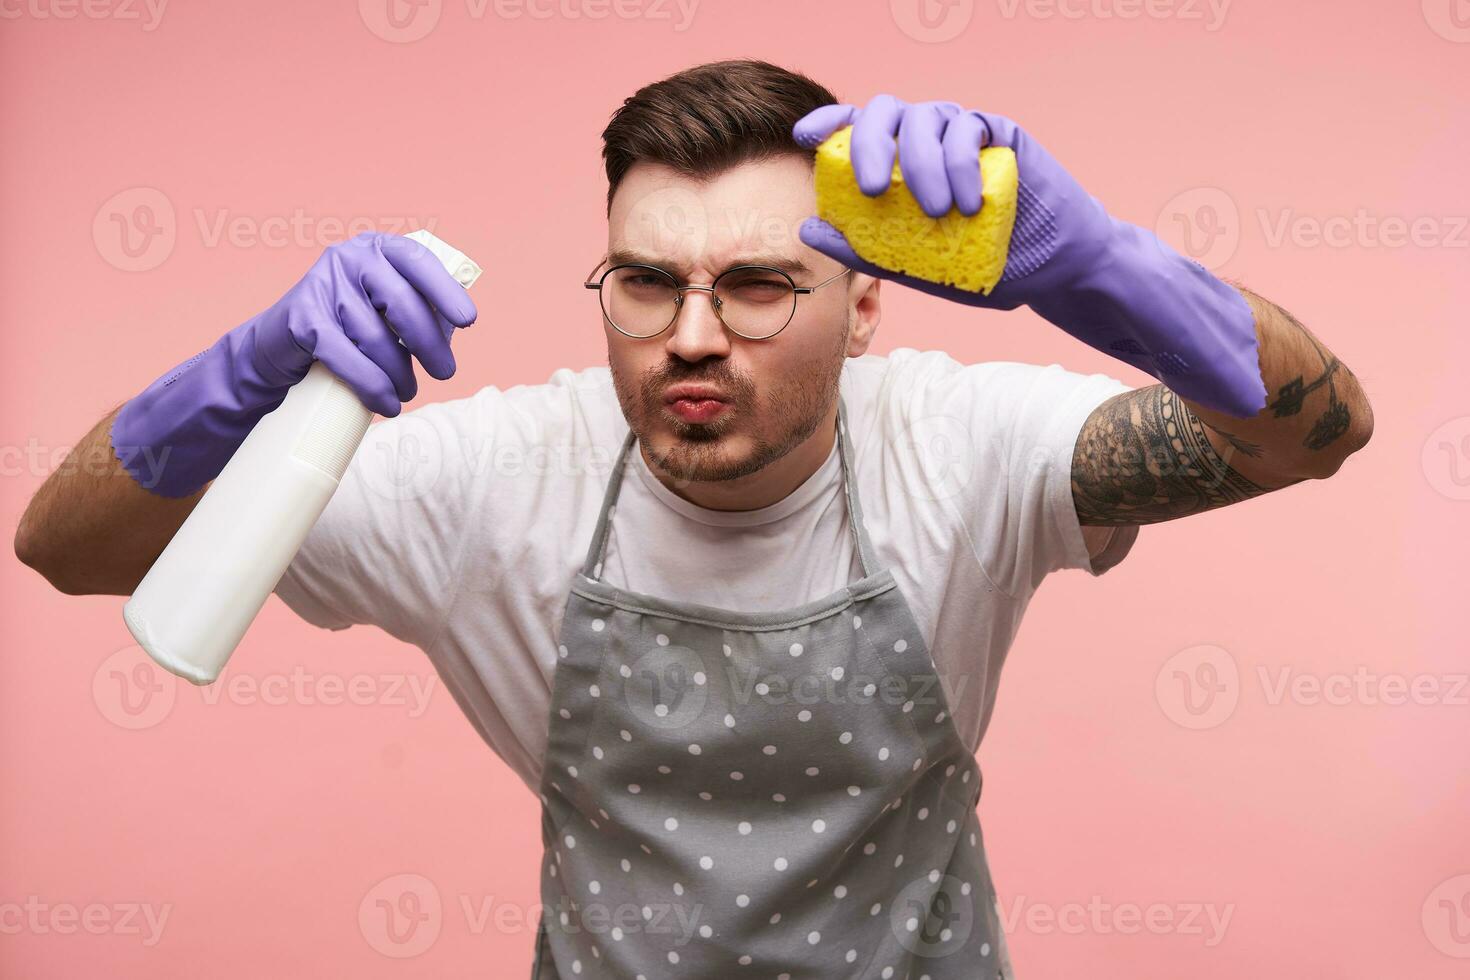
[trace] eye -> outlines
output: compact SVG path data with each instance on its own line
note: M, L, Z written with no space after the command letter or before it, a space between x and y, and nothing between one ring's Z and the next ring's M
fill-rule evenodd
M744 302L771 302L785 300L791 292L791 285L785 278L770 272L749 271L732 274L721 281L720 291L731 298Z
M672 292L672 284L668 278L650 270L628 269L618 273L616 280L619 288L635 295L648 296L662 295Z

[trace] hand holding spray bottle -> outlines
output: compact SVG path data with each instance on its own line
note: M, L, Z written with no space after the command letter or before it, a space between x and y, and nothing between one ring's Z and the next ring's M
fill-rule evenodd
M329 247L303 279L277 303L163 376L121 408L110 432L114 452L125 469L146 489L170 497L187 497L214 480L123 608L125 622L138 643L160 666L199 685L214 681L334 493L375 412L392 416L416 393L412 358L435 378L448 378L456 368L449 344L453 330L471 325L477 314L465 291L482 272L471 259L424 230L402 237L372 232Z

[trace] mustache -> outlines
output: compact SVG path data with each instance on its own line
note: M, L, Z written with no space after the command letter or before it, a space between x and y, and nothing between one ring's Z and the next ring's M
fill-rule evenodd
M755 387L749 378L724 366L704 366L679 363L667 365L649 372L644 378L640 386L645 402L660 402L666 389L671 385L679 383L706 384L721 389L733 401L749 402L754 400Z

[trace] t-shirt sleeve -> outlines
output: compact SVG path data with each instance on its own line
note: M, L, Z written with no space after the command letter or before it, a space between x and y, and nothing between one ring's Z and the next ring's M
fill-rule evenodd
M1071 481L1073 451L1084 422L1099 404L1131 388L1109 375L1075 373L1055 364L1045 366L1013 362L989 362L965 366L935 351L916 357L916 409L930 418L948 419L955 471L946 499L965 526L969 541L992 583L1010 596L1020 595L1035 589L1049 572L1076 567L1098 576L1124 559L1137 536L1137 527L1115 528L1091 550L1075 510Z
M403 641L426 648L436 637L451 603L467 518L472 506L474 450L485 443L481 436L482 398L474 396L431 404L371 424L336 490L273 591L291 609L312 625L340 631L354 624L375 625Z

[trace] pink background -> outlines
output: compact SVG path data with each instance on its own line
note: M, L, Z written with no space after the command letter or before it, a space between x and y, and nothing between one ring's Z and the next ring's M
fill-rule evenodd
M1035 2L698 3L689 22L674 4L623 0L636 16L593 19L595 0L493 6L434 0L389 22L384 0L169 4L152 30L146 8L28 0L0 21L0 111L7 136L0 177L0 322L4 322L0 502L7 533L56 459L105 412L278 296L341 231L323 220L429 224L493 271L477 289L481 325L456 340L460 371L412 404L547 378L555 368L604 362L595 309L577 283L604 243L599 133L613 107L641 84L703 60L753 55L808 72L852 102L880 92L957 101L1017 118L1119 216L1147 226L1292 310L1354 368L1374 399L1377 435L1336 477L1213 514L1144 530L1131 558L1103 579L1060 574L1041 591L1017 642L981 759L988 778L982 813L1022 976L1462 977L1470 963L1470 715L1464 594L1470 509L1469 191L1470 8L1463 2L1233 2L1223 9L1185 0L1129 11L1126 0ZM138 666L116 597L65 597L11 559L0 570L5 611L0 666L0 974L8 977L523 976L530 967L540 846L537 802L477 738L418 652L366 627L334 634L310 628L272 598L232 664L239 688L204 693ZM960 360L1021 359L1150 382L1025 313L980 313L892 288L876 348L944 348ZM1351 680L1338 704L1276 689L1280 677ZM166 233L124 245L117 220L146 219ZM1398 684L1419 684L1424 703L1391 704ZM361 686L357 703L333 703L331 684ZM1419 220L1420 242L1397 242L1398 223ZM1216 667L1220 691L1183 688ZM1230 916L1221 937L1196 908ZM1323 223L1346 234L1328 244L1310 236ZM1141 929L1130 903L1164 924ZM169 917L152 936L142 910Z

